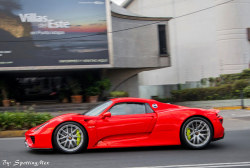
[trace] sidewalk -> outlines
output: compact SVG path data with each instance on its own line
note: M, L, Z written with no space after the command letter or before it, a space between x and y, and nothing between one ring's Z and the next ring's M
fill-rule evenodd
M35 105L37 104L29 105L12 106L8 107L0 107L0 112L9 111L22 111L27 110L39 112L53 112L51 113L58 112L63 112L67 113L70 112L77 111L81 113L94 107L103 102L100 102L96 103L78 103L80 104L72 103L66 103L48 104L41 104Z
M230 99L228 100L220 100L202 101L192 101L180 102L174 103L174 104L183 106L199 108L209 109L214 108L219 108L223 109L222 107L226 107L224 108L225 110L227 106L228 107L232 107L228 109L240 109L241 107L241 99ZM246 107L250 107L250 99L244 99L244 106Z
M223 125L226 131L244 130L250 129L250 110L221 110L219 114L224 117L224 121Z

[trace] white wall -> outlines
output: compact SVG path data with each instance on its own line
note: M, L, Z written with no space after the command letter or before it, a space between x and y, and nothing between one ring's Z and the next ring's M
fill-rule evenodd
M172 3L173 5L173 0L134 0L127 9L133 12L144 16L157 17L166 17L173 16L173 10Z
M152 71L144 72L139 75L140 83L142 85L159 85L183 83L187 81L197 81L204 77L216 76L219 72L219 65L215 55L216 55L216 49L214 46L216 42L216 27L214 23L215 17L215 9L212 9L181 18L171 20L169 23L169 32L171 56L171 67ZM135 0L128 9L134 12L137 11L135 6L139 7L139 10L141 15L154 16L170 16L172 17L184 15L212 5L212 0L166 0L153 1L141 0ZM141 4L144 8L140 8ZM153 9L149 7L153 5ZM151 12L154 8L155 12ZM150 8L151 11L146 10ZM160 8L157 8L158 4Z
M120 5L125 1L123 0L110 0L113 2L119 5Z
M202 78L209 77L215 77L225 73L237 73L249 66L250 48L249 50L250 45L247 39L246 28L250 26L250 0L235 0L235 2L230 3L216 7L193 14L186 16L174 19L169 22L169 32L171 55L171 67L150 71L140 73L139 78L140 85L164 85L182 83L189 81L198 81ZM178 17L187 14L219 4L229 0L159 0L155 1L143 0L135 0L127 9L135 13L142 15L149 16Z
M250 0L236 0L231 3L226 4L222 6L217 7L216 27L217 39L217 56L219 57L220 65L220 72L223 74L240 72L241 70L249 67L250 53L250 43L247 39L247 33L246 28L250 28ZM224 1L221 0L216 0L216 3L220 3Z

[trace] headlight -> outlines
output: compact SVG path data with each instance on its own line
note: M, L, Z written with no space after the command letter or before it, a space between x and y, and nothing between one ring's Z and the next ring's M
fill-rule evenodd
M34 131L36 131L42 128L48 124L50 122L45 122L45 123L36 128Z

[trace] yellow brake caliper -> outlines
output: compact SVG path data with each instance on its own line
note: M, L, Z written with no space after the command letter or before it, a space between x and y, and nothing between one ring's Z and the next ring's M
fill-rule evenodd
M76 131L77 139L77 147L80 143L81 139L81 135L79 130Z
M191 138L191 134L190 136L191 132L189 128L187 128L186 134L189 141Z

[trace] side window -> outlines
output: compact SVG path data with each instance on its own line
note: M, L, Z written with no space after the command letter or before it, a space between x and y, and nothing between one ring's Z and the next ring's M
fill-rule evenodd
M150 105L146 103L146 112L149 113L154 113L154 112L150 106Z
M123 104L117 104L115 105L109 110L112 116L117 115L126 115L126 104L122 103Z
M116 115L123 115L140 114L145 114L146 112L146 108L144 103L120 103L115 105L109 110L113 116Z

